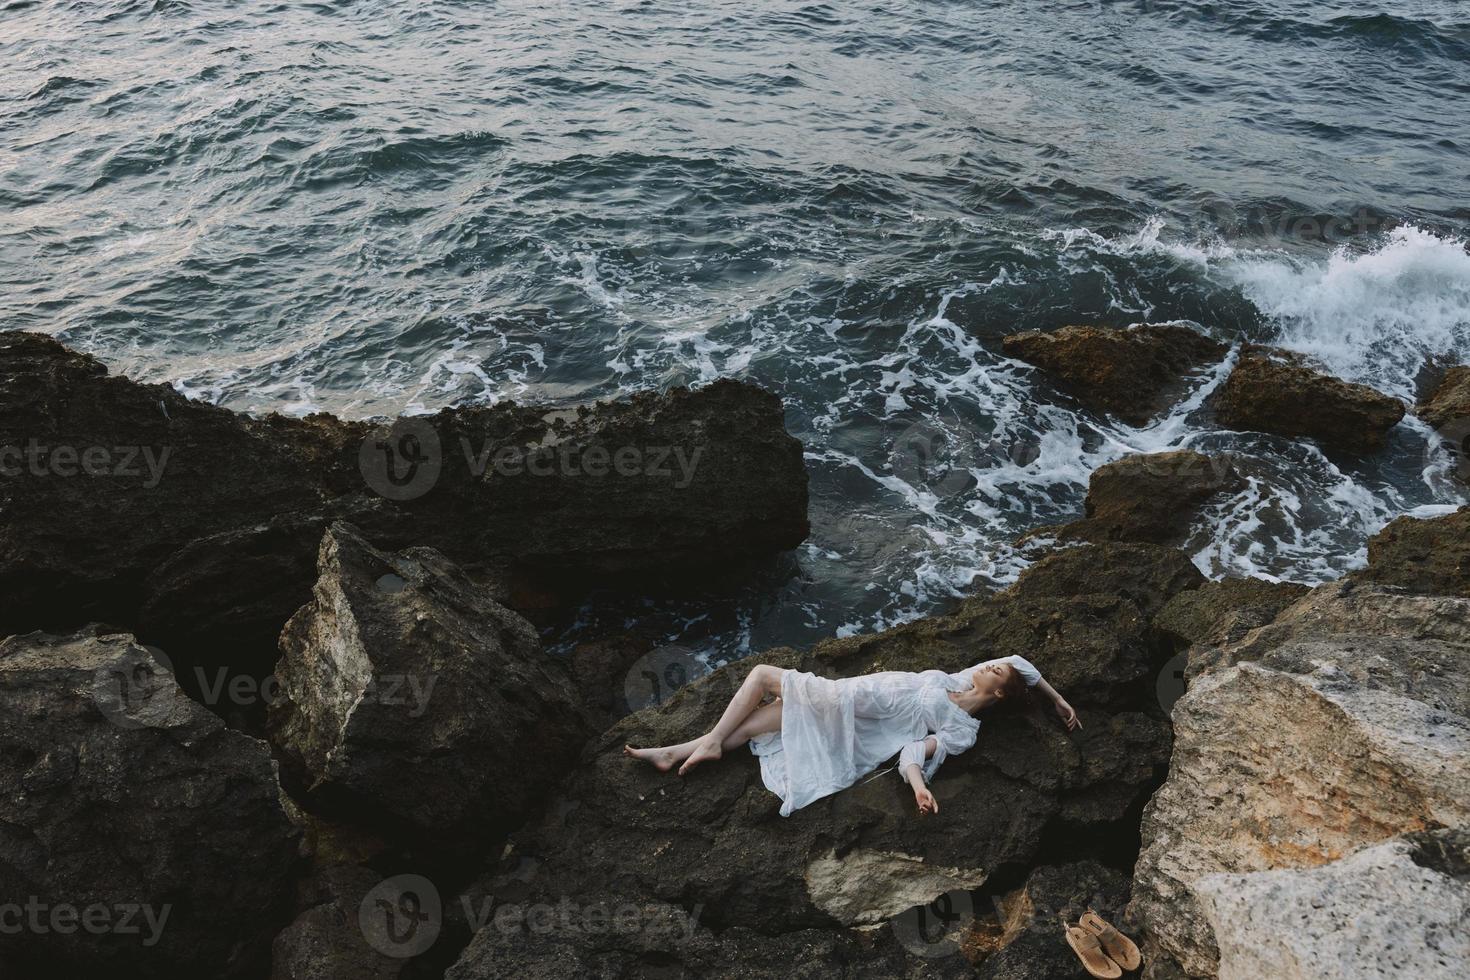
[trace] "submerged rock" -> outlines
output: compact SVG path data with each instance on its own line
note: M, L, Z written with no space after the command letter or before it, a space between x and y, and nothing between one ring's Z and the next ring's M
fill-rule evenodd
M0 896L36 910L31 928L0 930L0 959L32 976L257 976L275 929L288 914L297 835L284 807L267 744L225 727L218 718L183 695L165 663L128 636L90 628L65 636L32 633L0 641L0 862Z
M1123 329L1071 325L1051 332L1035 330L1008 336L1001 342L1005 354L1044 369L1087 404L1117 416L1132 425L1142 425L1179 398L1191 374L1225 357L1228 347L1185 326L1169 324L1142 324Z
M1315 439L1330 448L1352 452L1370 452L1382 447L1386 434L1406 413L1402 402L1365 385L1345 382L1309 367L1299 355L1275 349L1251 347L1244 350L1232 372L1213 399L1221 424L1231 428L1264 432L1290 437Z
M269 707L270 738L304 771L310 790L364 807L421 838L423 848L485 845L523 820L573 757L586 734L579 696L560 664L544 654L532 625L485 595L455 566L432 549L412 549L392 555L374 549L349 526L337 522L322 538L313 601L295 613L283 632L277 673L282 695Z
M1041 528L1026 534L1022 540L1050 537L1062 542L1137 542L1164 545L1177 544L1185 537L1201 506L1218 494L1233 492L1244 485L1227 456L1209 456L1188 449L1155 454L1127 456L1098 468L1091 476L1082 519L1056 528Z
M509 404L448 410L387 425L342 421L330 416L252 418L184 398L171 388L110 376L99 362L36 333L2 332L0 347L0 463L17 471L1 480L0 573L0 634L93 618L133 625L146 601L149 635L185 638L175 659L209 658L241 633L259 637L284 609L308 601L313 575L305 556L315 528L332 519L350 519L381 547L429 545L465 563L551 573L564 583L580 576L658 574L732 565L796 546L807 536L807 484L800 444L785 432L780 399L750 384L728 381L561 412Z
M1397 586L1419 593L1470 596L1470 507L1463 507L1454 513L1432 519L1396 518L1368 541L1368 566L1350 574L1350 580Z
M1250 952L1231 945L1235 933L1215 934L1208 909L1229 893L1220 876L1326 866L1399 834L1466 823L1470 810L1470 599L1416 596L1377 586L1330 585L1315 589L1266 626L1221 649L1173 709L1175 743L1169 778L1147 806L1143 828L1144 847L1135 870L1132 910L1145 928L1152 975L1165 977L1171 965L1194 977L1212 977L1229 961L1250 962ZM1390 928L1370 921L1379 908L1345 894L1336 916L1363 919L1358 929ZM1358 946L1342 953L1364 975L1374 975L1377 948ZM1352 867L1331 872L1353 877Z

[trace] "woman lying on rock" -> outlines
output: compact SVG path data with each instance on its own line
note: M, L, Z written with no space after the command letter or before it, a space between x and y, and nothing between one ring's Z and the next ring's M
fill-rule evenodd
M1081 727L1074 710L1025 658L1009 655L951 675L935 669L918 673L889 671L835 680L763 664L751 670L713 730L701 737L675 746L638 749L627 746L624 753L667 771L678 765L680 776L702 762L720 758L724 752L748 743L760 760L764 785L782 799L781 815L786 816L810 803L847 787L898 752L898 773L913 787L920 814L938 813L938 805L926 785L944 759L969 749L975 743L980 723L975 716L989 707L1022 702L1035 687L1050 700L1069 731Z

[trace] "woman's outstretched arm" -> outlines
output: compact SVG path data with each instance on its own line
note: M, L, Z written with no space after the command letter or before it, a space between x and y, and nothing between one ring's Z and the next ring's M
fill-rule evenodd
M1043 677L1033 686L1053 703L1056 712L1068 731L1080 729L1082 726L1075 710Z
M913 789L920 816L938 812L938 803L926 785L920 760L933 757L938 748L937 738L931 735L904 750L900 758L903 775ZM922 757L917 749L922 743Z

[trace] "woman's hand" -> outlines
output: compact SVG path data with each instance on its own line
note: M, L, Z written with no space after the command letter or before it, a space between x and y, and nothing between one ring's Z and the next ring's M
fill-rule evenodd
M919 786L914 790L920 816L931 814L937 814L938 810L937 801L927 787Z
M1075 710L1059 695L1055 700L1055 711L1068 731L1079 730L1082 726Z

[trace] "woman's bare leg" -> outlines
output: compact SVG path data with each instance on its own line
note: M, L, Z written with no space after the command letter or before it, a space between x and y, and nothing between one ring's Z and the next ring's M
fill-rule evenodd
M781 730L782 700L778 698L772 702L762 705L749 715L733 733L725 738L722 743L722 750L729 751L744 745L757 736Z
M625 746L625 754L651 763L664 772L681 762L680 775L701 762L720 758L724 750L743 744L755 735L779 728L779 706L774 712L766 711L774 706L760 704L767 694L779 698L784 670L768 665L757 665L747 676L713 729L702 737L679 745L642 749ZM745 725L757 714L761 714L760 720L754 728Z
M722 751L729 751L744 745L751 739L759 735L780 730L782 701L778 698L774 701L760 706L745 719L734 733L724 739L721 746ZM687 759L701 742L702 738L671 746L639 749L625 746L625 755L651 763L661 771L667 771Z

